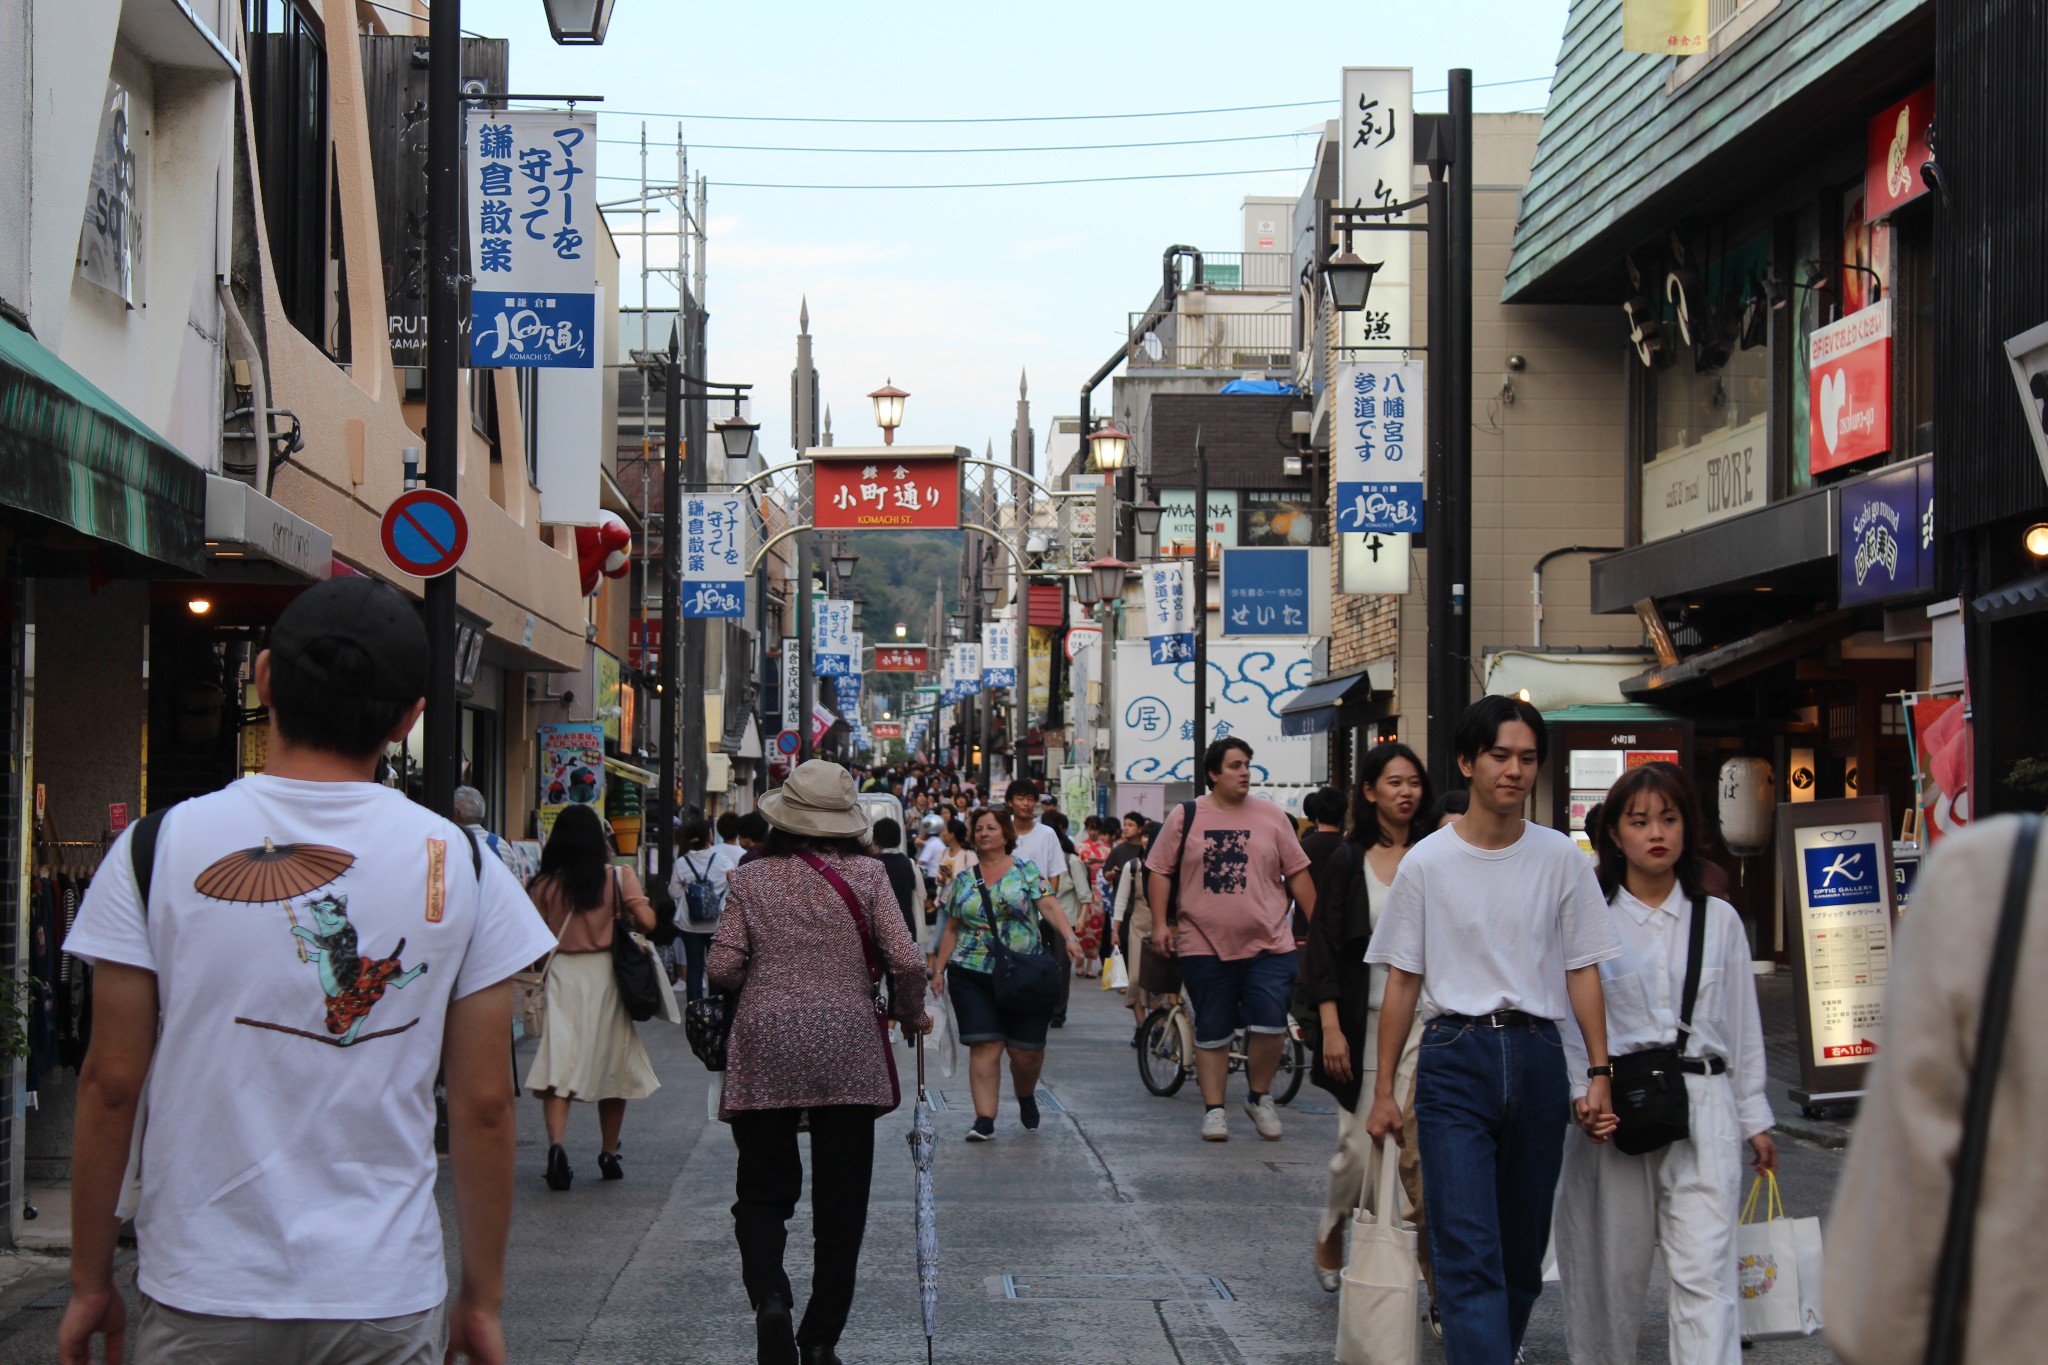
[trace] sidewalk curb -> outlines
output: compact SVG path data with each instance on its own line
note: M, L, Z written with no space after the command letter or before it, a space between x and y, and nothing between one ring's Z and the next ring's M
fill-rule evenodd
M1836 1124L1775 1116L1774 1128L1776 1132L1807 1142L1828 1150L1845 1150L1849 1144L1849 1131Z

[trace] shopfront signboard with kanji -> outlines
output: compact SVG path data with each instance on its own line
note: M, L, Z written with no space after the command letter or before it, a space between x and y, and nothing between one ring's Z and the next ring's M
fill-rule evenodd
M596 248L603 235L595 206L597 123L594 113L544 110L496 110L474 112L468 131L465 167L472 284L468 358L474 367L590 368L598 364Z
M1231 548L1224 551L1222 569L1222 634L1229 636L1306 636L1309 632L1310 582L1310 551L1306 549Z
M1415 199L1416 152L1412 114L1413 76L1411 67L1345 67L1342 76L1342 104L1337 125L1340 142L1338 202L1347 207L1381 208ZM1368 231L1353 234L1353 250L1379 265L1364 310L1339 314L1341 346L1407 347L1411 342L1411 276L1413 233Z
M926 645L877 645L875 651L875 670L879 672L903 672L920 673L929 671L929 651Z
M960 524L960 455L952 448L904 447L901 453L873 450L851 454L836 454L829 448L810 450L814 482L814 526L822 530L892 530L957 529Z

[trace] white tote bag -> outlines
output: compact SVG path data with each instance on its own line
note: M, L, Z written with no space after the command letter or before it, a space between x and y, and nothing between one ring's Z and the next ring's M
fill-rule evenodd
M1379 1171L1373 1211L1359 1210L1353 1220L1350 1253L1342 1274L1335 1359L1338 1365L1410 1365L1419 1360L1420 1278L1416 1230L1400 1218L1401 1195L1398 1183L1398 1151L1390 1141L1380 1143L1378 1154Z
M1757 1177L1743 1209L1737 1247L1742 1336L1752 1340L1792 1339L1811 1335L1821 1330L1822 1252L1820 1221L1816 1218L1791 1219L1785 1216L1775 1175ZM1753 1221L1765 1180L1769 1180L1762 1221Z

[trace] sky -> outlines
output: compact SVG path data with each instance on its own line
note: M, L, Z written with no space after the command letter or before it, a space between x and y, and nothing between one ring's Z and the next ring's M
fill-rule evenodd
M646 126L650 180L673 181L678 135L689 150L690 175L708 175L709 379L754 383L763 454L773 463L789 458L789 381L800 305L806 298L823 394L839 445L878 442L868 393L888 380L910 393L899 441L1008 450L1020 375L1027 373L1041 457L1051 419L1076 413L1080 384L1122 344L1129 313L1145 308L1159 285L1161 252L1175 242L1215 251L1241 250L1244 197L1299 194L1323 120L1335 115L1343 65L1413 66L1418 110L1443 109L1447 69L1471 68L1478 111L1542 110L1566 20L1568 0L1438 0L1429 6L1372 0L1295 10L1188 0L1170 5L1052 1L1031 6L790 0L742 6L679 0L618 0L604 46L561 48L551 42L540 0L468 0L464 28L510 41L513 90L600 96L602 200L638 196L640 131ZM1184 176L1006 188L884 189L889 186ZM637 242L622 239L622 295L639 304ZM995 150L1159 141L1197 144L1085 150ZM651 280L650 307L673 307L673 287ZM673 238L649 249L656 265L672 261ZM1133 115L1225 109L1170 118Z

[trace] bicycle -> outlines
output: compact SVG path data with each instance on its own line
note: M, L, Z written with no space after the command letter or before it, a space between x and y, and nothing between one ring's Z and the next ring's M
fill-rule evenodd
M1172 997L1169 1004L1153 1009L1143 1022L1138 1051L1139 1076L1149 1092L1157 1097L1172 1097L1195 1072L1195 1043L1191 1013L1178 997ZM1271 1094L1275 1104L1285 1106L1293 1100L1311 1066L1308 1051L1291 1021ZM1242 1071L1247 1064L1246 1030L1236 1030L1229 1051L1231 1073Z

